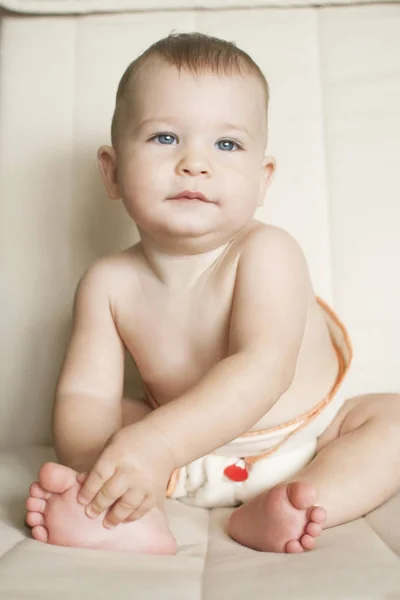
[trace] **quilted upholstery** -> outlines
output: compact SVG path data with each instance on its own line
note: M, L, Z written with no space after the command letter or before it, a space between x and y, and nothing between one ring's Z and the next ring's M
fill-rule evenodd
M315 551L301 555L283 555L258 553L236 544L225 533L224 529L231 509L215 509L211 511L186 506L178 502L167 501L167 511L172 530L179 544L179 554L174 557L160 557L48 546L30 539L28 530L23 527L23 500L32 478L42 462L54 458L49 449L40 447L0 453L0 600L54 600L86 600L93 597L101 599L132 597L148 600L240 600L246 598L284 600L331 600L357 598L387 600L400 598L400 494L366 518L324 532Z
M258 218L287 228L304 247L317 294L332 304L349 329L354 347L354 363L346 385L346 394L400 390L400 282L397 271L400 252L400 186L398 174L400 135L400 7L397 3L275 9L266 5L255 9L243 0L237 10L231 1L214 3L214 10L197 10L186 0L174 11L140 10L139 2L114 3L115 10L132 9L128 12L79 16L73 14L33 16L0 12L0 187L1 337L0 386L0 600L71 598L137 596L142 600L175 599L311 598L400 598L400 495L365 518L325 532L314 552L298 556L263 555L234 544L223 531L230 510L206 511L168 502L168 513L180 546L178 557L148 557L51 547L32 541L23 525L24 496L42 461L51 457L50 413L54 387L68 337L73 289L84 270L96 257L130 244L136 233L119 205L108 202L101 187L95 159L97 146L107 141L116 86L125 65L153 41L173 31L197 30L231 39L253 55L269 79L271 90L270 152L277 156L278 173ZM7 1L0 6L23 12L65 12L66 1ZM69 12L102 11L107 2L68 2ZM127 362L127 391L134 386L134 370Z

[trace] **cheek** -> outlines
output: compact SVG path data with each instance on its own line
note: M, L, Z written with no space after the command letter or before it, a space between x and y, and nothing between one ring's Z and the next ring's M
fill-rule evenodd
M166 179L165 168L144 156L140 155L131 159L123 168L121 174L121 181L120 185L122 194L128 198L136 197L137 198L147 197L155 194L158 190L162 191Z
M260 187L260 170L259 166L250 161L247 161L239 165L234 170L233 168L225 179L226 186L229 191L229 196L236 198L239 203L248 205L253 203L257 204Z

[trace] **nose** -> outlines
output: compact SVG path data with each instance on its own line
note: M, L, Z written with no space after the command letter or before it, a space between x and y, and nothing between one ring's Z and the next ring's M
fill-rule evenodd
M208 160L204 153L199 150L190 149L186 151L184 155L180 159L177 165L177 173L182 176L199 176L201 175L206 176L211 174L211 168Z

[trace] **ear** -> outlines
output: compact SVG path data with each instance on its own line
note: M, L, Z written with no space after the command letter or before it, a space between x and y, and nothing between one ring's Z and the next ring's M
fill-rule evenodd
M265 195L268 188L274 179L274 175L276 170L276 159L272 156L265 156L262 162L262 167L261 165L262 173L260 188L259 207L263 205Z
M110 199L116 200L120 199L120 193L118 181L117 159L115 151L112 146L101 146L98 151L98 160L104 184L108 195Z

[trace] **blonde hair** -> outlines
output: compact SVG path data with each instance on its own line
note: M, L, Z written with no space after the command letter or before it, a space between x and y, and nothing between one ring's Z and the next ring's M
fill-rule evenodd
M153 66L161 61L180 69L186 69L197 75L202 72L209 71L218 74L250 74L256 76L262 85L265 96L266 115L268 115L269 91L269 86L261 70L251 57L232 42L195 32L189 33L171 34L153 44L127 67L118 85L114 112L111 127L111 139L114 147L117 140L123 105L129 98L129 94L137 79L138 74L146 67Z

